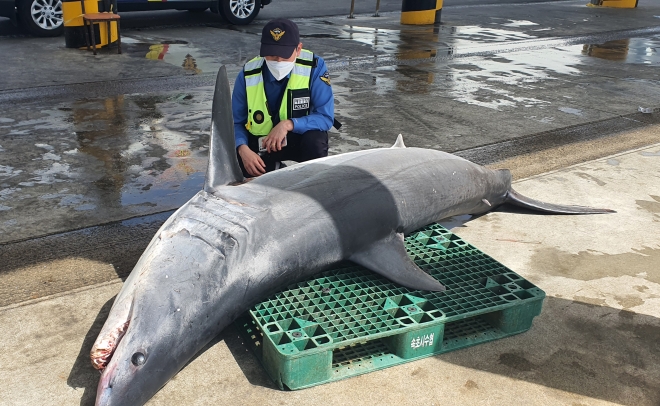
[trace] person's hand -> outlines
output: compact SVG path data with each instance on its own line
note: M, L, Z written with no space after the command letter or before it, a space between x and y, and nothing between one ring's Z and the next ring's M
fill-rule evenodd
M278 123L270 132L264 139L263 146L267 149L268 153L279 151L282 149L285 138L288 132L293 130L293 122L290 120L285 120Z
M238 152L243 162L244 167L249 174L256 177L264 174L266 167L263 161L259 155L251 150L247 145L242 145L238 147Z

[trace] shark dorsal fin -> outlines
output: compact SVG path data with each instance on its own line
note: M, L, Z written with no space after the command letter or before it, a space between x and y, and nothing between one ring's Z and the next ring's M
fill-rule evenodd
M221 66L217 76L212 107L212 123L209 144L209 157L204 188L205 192L214 193L217 187L233 183L240 182L244 180L236 154L234 134L234 126L232 112L231 91L225 66Z
M391 148L406 148L405 143L404 145L402 134L399 134L394 144Z

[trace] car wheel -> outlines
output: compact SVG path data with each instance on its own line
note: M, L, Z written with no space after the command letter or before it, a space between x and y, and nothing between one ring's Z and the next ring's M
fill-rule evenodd
M253 21L259 13L261 6L261 0L219 0L220 11L222 16L230 23L236 25L246 25Z
M63 23L62 0L23 0L19 5L18 11L21 24L32 34L36 36L47 37L60 36L63 32Z

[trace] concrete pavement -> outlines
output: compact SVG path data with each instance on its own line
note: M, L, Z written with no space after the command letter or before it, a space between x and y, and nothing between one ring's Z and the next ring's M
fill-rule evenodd
M277 391L232 327L227 329L148 403L154 405L191 404L337 405L494 404L577 405L657 405L660 401L660 266L660 143L644 148L606 157L517 181L514 188L525 194L551 202L580 204L617 209L616 215L552 216L502 211L490 213L475 219L461 218L448 223L457 234L545 290L548 295L541 315L536 318L531 330L520 335L337 382L295 392ZM92 404L99 375L88 362L88 352L121 285L119 279L51 297L0 308L0 381L0 403L10 405L59 404Z

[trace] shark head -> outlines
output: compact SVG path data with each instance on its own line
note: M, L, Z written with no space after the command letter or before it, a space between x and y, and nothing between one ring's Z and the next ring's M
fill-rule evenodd
M231 90L224 65L218 72L213 101L209 159L204 190L175 213L161 228L134 268L116 299L108 318L91 351L92 364L103 371L97 390L96 404L104 406L144 404L202 348L239 314L247 310L245 296L248 290L249 278L245 278L247 265L241 258L238 240L223 230L227 224L204 209L204 196L222 186L244 181L236 156L231 105Z
M232 320L235 314L245 310L241 300L232 296L246 291L228 279L228 270L236 253L237 241L230 235L188 218L176 219L159 233L132 272L136 279L126 281L128 295L119 295L104 328L110 335L102 333L96 343L105 343L106 359L98 362L99 368L105 366L98 386L96 404L100 406L129 405L142 405L149 399ZM95 353L93 348L91 357L94 364Z

